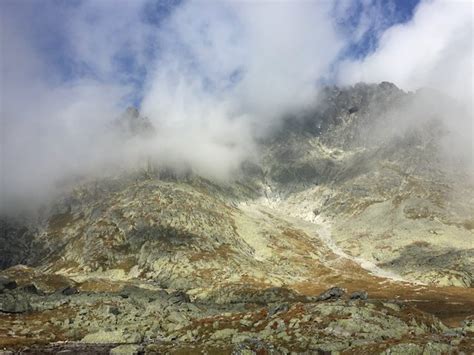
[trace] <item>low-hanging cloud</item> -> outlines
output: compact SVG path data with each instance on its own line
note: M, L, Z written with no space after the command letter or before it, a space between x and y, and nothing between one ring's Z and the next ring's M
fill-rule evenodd
M313 100L317 91L317 81L325 75L343 44L329 18L330 7L324 3L294 5L289 3L262 4L254 3L226 3L206 4L190 2L182 6L157 33L158 41L161 45L159 58L154 64L147 81L148 86L144 96L141 112L158 123L161 134L156 142L158 152L169 151L175 160L183 159L201 174L223 178L238 167L242 160L256 154L252 138L264 134L278 116L307 104Z
M373 52L361 59L349 59L339 62L338 82L345 85L360 82L372 82L389 81L406 90L435 89L436 91L424 90L417 97L418 102L408 105L395 112L400 126L406 126L409 120L422 120L428 117L440 117L449 132L442 143L445 147L443 154L451 159L460 160L472 169L474 165L473 157L474 151L473 143L474 131L473 119L474 41L474 9L472 1L422 1L416 8L412 19L405 23L395 25L380 33L379 45ZM449 96L444 97L440 93Z
M406 90L415 90L421 87L430 87L441 91L472 106L473 90L473 70L474 66L473 55L473 5L471 1L422 1L416 8L412 19L406 23L394 25L381 33L378 46L374 52L358 60L344 60L339 65L339 83L348 84L362 81L371 82L389 81Z
M344 85L358 81L392 81L404 89L432 86L467 101L472 75L472 23L467 18L463 6L444 1L421 2L410 22L389 27L378 17L380 5L377 1L362 1L362 17L349 32L340 28L341 13L346 17L353 10L342 2L219 2L178 2L122 1L118 7L114 1L47 2L43 4L6 0L1 3L1 106L2 126L1 201L13 201L19 197L40 199L54 190L57 182L76 175L98 175L133 166L146 156L161 164L190 169L209 178L229 179L244 160L255 158L258 148L255 141L277 126L284 115L313 104L320 86L336 80ZM156 128L156 136L147 140L118 138L110 132L110 124L132 102L139 103L141 113L149 118ZM372 53L358 60L342 59L348 47L362 38L367 31L375 31L380 39ZM428 60L422 54L421 49L429 52ZM464 75L456 65L468 71ZM412 49L411 55L401 54ZM416 47L421 40L424 47Z

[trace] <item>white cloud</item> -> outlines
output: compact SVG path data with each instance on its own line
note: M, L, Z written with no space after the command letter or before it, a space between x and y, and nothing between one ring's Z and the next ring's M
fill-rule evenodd
M277 121L284 112L310 103L315 98L318 80L327 74L331 64L343 45L342 39L338 37L329 16L330 6L326 3L314 3L294 4L281 2L273 3L207 3L191 2L179 8L159 34L161 55L150 78L141 110L159 125L163 134L162 144L171 144L169 137L173 137L174 145L172 151L204 174L216 174L221 178L232 173L242 160L255 155L252 137L264 132Z
M421 87L433 87L467 103L472 101L473 93L472 89L473 77L473 20L473 1L460 1L440 0L428 1L424 0L418 5L412 19L408 22L390 27L381 35L378 47L375 52L360 60L348 60L340 64L339 82L347 84L363 81L370 82L390 81L402 88L408 90L415 90Z
M373 53L360 60L347 60L339 64L338 82L344 84L351 84L362 81L369 82L391 81L404 90L417 90L421 88L436 89L453 98L456 103L445 100L439 101L436 95L425 96L409 114L399 113L416 121L423 121L425 117L435 115L444 119L444 123L451 133L440 142L444 146L443 153L450 160L460 160L464 162L464 166L474 172L474 115L473 110L474 56L473 52L474 42L474 1L436 0L430 1L424 0L417 7L413 17L409 22L392 26L380 35L379 45Z
M369 0L364 1L365 11L354 34L343 34L337 30L331 2L186 2L178 6L169 18L158 25L143 21L145 2L129 0L119 2L106 0L65 3L46 2L42 4L4 0L1 4L1 110L2 120L1 163L2 194L30 196L45 194L57 181L78 173L103 172L114 166L132 165L145 156L151 156L157 161L193 170L208 177L230 178L243 160L256 157L254 139L276 125L283 113L312 104L320 81L331 76L341 51L349 44L362 37L367 30L383 27L376 4ZM406 89L428 86L441 87L450 93L472 97L472 19L468 4L434 1L421 3L412 22L390 28L381 35L380 45L375 52L362 60L342 62L339 78L342 83L389 80ZM118 142L107 136L107 124L124 110L124 98L137 94L135 80L145 74L141 111L153 121L158 133L155 140ZM47 25L59 32L64 47L45 50L38 42L51 35L42 25L43 15L49 17ZM73 60L70 76L65 82L54 70L54 61ZM336 12L350 14L351 6L341 6ZM126 71L119 65L122 56L128 56Z
M130 164L147 155L162 163L169 163L190 168L208 177L229 178L244 159L256 157L254 138L257 130L261 133L286 111L311 101L316 93L316 84L328 71L343 42L338 36L329 15L330 4L322 2L313 3L187 2L177 7L172 16L159 27L143 21L144 2L122 1L118 7L115 1L83 1L79 3L45 3L44 7L33 3L18 4L8 0L2 3L2 60L2 122L5 137L2 141L2 193L11 195L21 194L28 198L47 193L57 181L78 173L104 172L114 165ZM153 141L114 142L105 135L107 124L123 110L123 100L136 90L133 81L137 69L146 69L142 109L157 127L158 135ZM55 71L54 63L71 60L73 65L66 81ZM59 48L53 43L52 51L42 48L44 38L52 35L51 30L56 31L61 41ZM129 56L129 68L122 70L117 60L124 55ZM157 49L156 58L149 54L152 48Z

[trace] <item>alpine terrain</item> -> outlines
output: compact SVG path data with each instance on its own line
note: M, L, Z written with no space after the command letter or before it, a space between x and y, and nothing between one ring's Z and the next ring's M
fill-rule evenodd
M257 138L257 151L227 181L201 176L191 169L177 169L145 156L137 167L95 177L78 176L65 183L55 197L36 208L2 216L0 239L0 350L26 353L207 354L415 354L474 353L474 184L472 163L448 154L456 132L446 123L444 107L449 98L432 91L405 92L389 82L325 88L314 101L314 105L294 113L289 112L271 132ZM107 128L126 142L132 139L150 140L161 129L131 107Z

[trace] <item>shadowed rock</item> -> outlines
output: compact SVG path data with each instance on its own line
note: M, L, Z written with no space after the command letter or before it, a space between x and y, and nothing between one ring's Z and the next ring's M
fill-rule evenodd
M334 287L327 290L322 293L317 297L317 301L322 301L333 300L341 298L346 292L345 290L339 287Z
M0 293L4 292L4 290L11 290L16 288L17 286L17 285L16 281L10 279L2 276L0 276Z
M268 317L271 317L279 313L286 312L289 310L289 305L286 303L282 303L284 304L278 304L270 308L268 312Z
M362 290L360 291L356 291L351 294L350 297L351 300L359 300L357 299L363 300L367 300L368 298L368 293L366 291Z
M22 313L30 311L32 308L26 295L20 292L21 293L17 292L13 293L7 293L0 295L0 312L11 313Z
M67 296L73 295L79 293L79 291L78 289L74 287L69 286L65 288L60 292L64 295Z

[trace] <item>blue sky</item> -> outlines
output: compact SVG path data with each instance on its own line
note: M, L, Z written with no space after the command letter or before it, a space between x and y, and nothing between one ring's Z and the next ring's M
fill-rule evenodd
M372 5L378 10L372 19L374 22L378 22L364 34L360 40L351 44L344 53L349 57L362 58L377 48L379 35L388 28L394 25L407 22L412 18L414 10L418 4L420 0L407 0L393 1L375 0ZM359 23L364 13L364 2L360 0L353 2L353 7L350 15L342 19L339 24L344 30L349 31L353 30Z

